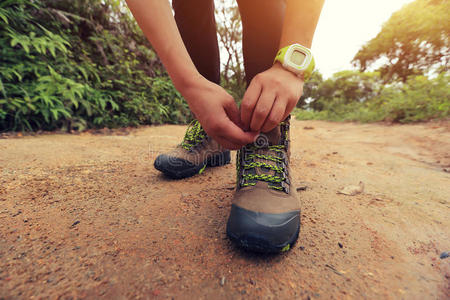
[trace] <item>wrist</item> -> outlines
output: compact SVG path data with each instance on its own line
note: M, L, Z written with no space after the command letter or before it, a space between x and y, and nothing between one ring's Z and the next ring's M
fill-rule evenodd
M202 75L195 70L187 73L181 74L177 74L171 77L175 87L182 95L195 86L199 85L199 84L204 78Z
M205 89L211 82L201 75L201 74L197 72L190 75L183 76L174 80L174 84L175 88L179 91L186 101L191 108L195 107L199 99L198 94L199 91L204 91Z
M304 81L304 78L303 73L299 74L293 73L293 72L289 70L284 67L283 66L280 62L277 61L273 64L272 69L279 71L278 70L286 74L289 74L298 78L299 80Z

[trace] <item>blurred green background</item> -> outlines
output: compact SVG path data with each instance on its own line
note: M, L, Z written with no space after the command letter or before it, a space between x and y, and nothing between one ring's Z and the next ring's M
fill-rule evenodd
M130 14L123 0L62 0L58 1L36 0L2 0L0 4L0 131L73 130L81 131L90 128L117 127L169 123L184 124L192 119L187 104L173 86L161 63ZM317 71L305 85L304 93L294 112L296 118L365 122L384 121L404 123L448 118L450 114L449 70L450 50L449 34L450 28L450 0L416 0L404 6L390 17L377 36L365 44L353 59L354 69L341 71L326 79ZM218 32L220 44L227 57L222 69L222 84L239 102L245 90L243 60L240 52L241 34L240 18L237 7L226 5L225 0L217 1Z

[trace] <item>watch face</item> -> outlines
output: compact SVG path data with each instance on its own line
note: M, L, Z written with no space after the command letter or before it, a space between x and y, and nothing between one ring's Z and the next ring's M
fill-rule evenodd
M294 50L292 53L291 57L291 61L295 64L300 67L303 63L306 57L306 55L304 53L297 50Z

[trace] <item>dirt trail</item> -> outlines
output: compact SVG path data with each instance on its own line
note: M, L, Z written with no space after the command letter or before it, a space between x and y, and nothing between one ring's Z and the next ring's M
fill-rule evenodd
M181 181L167 180L151 166L157 154L176 145L184 134L186 126L164 126L75 135L54 134L0 139L0 298L25 299L45 297L124 299L128 298L185 299L329 299L335 298L448 299L450 295L450 258L441 259L439 254L450 249L450 122L400 126L343 124L292 121L292 164L294 185L307 185L306 191L299 191L302 205L302 227L299 241L289 253L276 256L258 256L239 251L226 239L225 230L235 179L234 163L220 168L208 169L200 175ZM335 194L343 186L358 184L359 180L365 183L364 193L354 196Z

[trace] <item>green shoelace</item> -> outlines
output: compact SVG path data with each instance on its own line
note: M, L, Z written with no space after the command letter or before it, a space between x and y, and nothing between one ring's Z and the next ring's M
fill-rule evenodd
M189 151L190 150L197 145L203 141L207 136L206 132L204 130L201 126L201 125L197 120L193 120L189 125L189 126L186 132L183 140L180 146Z
M268 187L273 189L282 191L285 189L281 184L286 181L286 172L285 168L264 162L254 162L255 158L261 159L273 162L282 164L284 161L284 159L280 157L268 154L261 154L253 153L246 155L246 158L249 163L243 164L240 166L238 166L238 171L240 167L245 170L249 170L257 168L263 168L275 171L277 175L265 174L243 174L242 177L241 187L245 187L257 185L255 181L260 181L269 182ZM285 149L285 145L274 145L266 147L268 150L280 153L283 153ZM259 148L252 146L246 149L251 151L255 151ZM240 159L238 159L239 164Z

